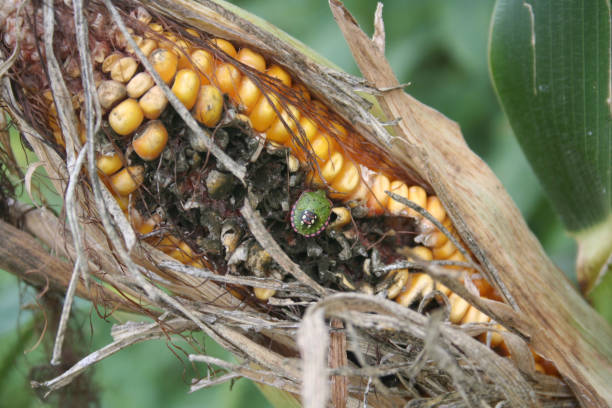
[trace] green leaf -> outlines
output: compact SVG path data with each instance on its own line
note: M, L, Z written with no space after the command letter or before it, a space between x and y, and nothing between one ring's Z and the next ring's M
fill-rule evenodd
M612 251L612 147L610 69L610 0L498 0L493 15L489 48L489 60L492 79L502 105L519 143L569 232L577 239L579 247L577 271L579 281L584 291L589 292L605 274L607 261Z

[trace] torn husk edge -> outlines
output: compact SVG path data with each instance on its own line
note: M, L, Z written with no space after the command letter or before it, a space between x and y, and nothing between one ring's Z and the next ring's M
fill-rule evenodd
M386 151L416 180L430 180L429 184L441 197L456 223L462 219L458 204L452 198L450 183L441 183L434 175L444 173L438 168L430 169L423 163L433 147L423 143L410 145L412 153L419 153L406 157L394 156L390 147L399 143L406 152L405 139L391 137L379 122L368 113L366 103L352 91L356 87L364 88L362 83L316 64L287 44L279 41L269 41L273 35L241 20L218 4L209 2L201 2L209 8L194 3L161 1L147 4L159 11L225 38L233 39L242 44L247 44L270 55L294 72L301 72L301 79L320 97L352 123L369 140ZM287 381L300 385L300 373L287 364L287 359L269 349L259 350L260 345L244 336L241 330L230 328L235 327L235 322L228 325L207 319L203 309L194 310L193 304L185 305L178 304L139 280L135 287L144 294L147 300L176 315L185 317L228 349L247 361L253 361L271 371L275 371ZM420 317L412 317L414 326L404 327L396 319L386 320L382 315L380 321L363 319L368 316L356 315L356 310L336 315L343 321L351 323L347 329L351 335L352 351L358 354L371 355L369 344L374 338L352 335L352 327L358 327L360 319L372 329L399 327L402 333L417 332L420 339L428 339L440 330L447 330L429 324L424 317L408 309L401 313ZM59 174L55 179L59 191L65 191L60 181L69 179L63 161L36 138L33 131L24 123L19 123L17 112L13 112L20 128L27 136L41 158L50 157L46 162L50 174ZM509 378L508 384L519 382L518 393L505 386L502 393L515 405L534 405L533 396L515 368L501 363L505 370L500 378ZM375 397L377 406L391 406L401 402L406 395L396 395L383 391L386 387L375 378L385 372L376 372L372 375L365 375L356 369L352 378L371 377L382 394ZM492 252L492 247L474 245L477 241L466 239L467 243L490 274L489 278L496 277L494 272L503 269L491 267L504 262L491 262L487 256ZM436 112L426 108L421 108L429 117L424 116L419 119L434 127L447 124L449 132L461 142L461 135L456 133L456 127ZM108 240L94 232L99 229L89 226L84 227L92 229L84 235L88 245L102 245L101 251L113 252L108 249ZM466 394L467 388L462 388L463 378L457 374L454 378L459 389L458 400L468 404L474 402L473 398ZM110 256L109 267L120 271L125 263L131 263L131 258ZM271 338L280 338L279 342L291 348L292 342L283 331L271 331L265 335ZM135 277L146 272L148 277L164 275L158 270L150 273L137 263L129 266ZM464 347L480 351L484 346L473 339L460 337ZM166 257L158 251L145 247L146 261L152 257L157 261ZM433 355L437 356L436 361L447 361L449 355L457 355L457 348L448 353L436 350ZM87 208L86 203L92 200L90 191L79 191L82 207ZM512 286L505 292L499 283L505 279L492 279L497 283L513 307L518 303L511 301ZM528 331L533 326L521 323L519 332L527 337L533 334ZM379 89L394 84L380 84L363 71L367 79ZM464 239L471 236L466 234L468 223L458 223ZM192 288L209 283L206 279L196 279ZM185 276L178 273L172 276L179 283L184 283ZM484 348L492 360L502 359L490 350ZM65 132L74 140L73 144L79 147L78 136ZM384 310L388 302L382 300L383 306L373 307L377 312ZM498 319L512 327L514 323L507 323L502 316L496 315ZM116 239L112 244L123 247L124 243ZM155 268L154 263L148 262L145 268ZM394 91L386 94L383 100L398 92ZM443 160L438 159L437 164L449 166ZM391 110L388 117L400 117ZM131 257L138 257L138 250L130 253ZM363 295L354 294L355 298L360 302ZM129 237L129 231L124 231L122 236ZM461 332L457 328L447 328L452 331ZM163 285L168 284L167 280L159 280ZM126 256L132 247L128 246ZM450 362L449 367L456 369ZM490 360L482 359L480 363ZM498 363L490 366L497 367Z

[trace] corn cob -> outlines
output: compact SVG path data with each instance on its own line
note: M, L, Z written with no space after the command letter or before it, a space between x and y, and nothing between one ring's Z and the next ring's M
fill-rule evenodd
M465 262L465 258L445 234L415 211L388 196L385 191L389 190L427 210L432 216L453 233L452 223L439 199L419 186L411 186L389 174L378 172L352 157L342 145L342 141L350 140L352 131L323 104L315 99L280 66L269 62L261 55L245 46L237 50L232 43L220 38L204 40L209 46L201 47L202 40L197 32L189 31L184 40L154 21L142 10L136 13L140 22L148 26L142 36L133 35L139 47L151 62L155 70L176 96L202 125L213 128L222 120L225 94L263 140L288 148L303 165L310 165L309 181L314 185L328 188L330 197L353 207L363 207L370 216L389 215L414 218L419 234L415 240L423 245L413 249L419 258L426 260L447 260ZM142 70L125 40L115 32L118 51L105 55L101 51L95 61L106 78L98 86L98 93L102 107L108 112L108 123L116 134L132 139L131 147L142 160L156 160L162 153L170 136L159 118L169 104L160 87L155 86L150 74ZM99 156L97 165L102 177L114 192L121 208L128 212L129 195L136 191L143 182L143 166L128 166L117 152ZM386 295L406 307L433 290L436 285L428 275L398 269L386 277L392 281ZM180 262L201 267L202 261L187 243L171 234L163 234L152 244ZM450 319L453 323L490 322L490 318L440 284L437 289L447 295L451 306ZM134 210L129 214L134 227L142 235L152 234L163 220L157 215L145 219ZM343 206L332 209L338 218L331 226L338 228L350 222L350 212ZM48 116L48 123L58 143L63 144L56 113L51 109ZM492 296L493 288L483 279L477 279L481 296ZM256 288L254 292L259 299L266 300L275 294L273 290ZM494 334L488 339L494 348L502 343L501 336ZM264 87L253 79L253 73L263 74ZM308 112L302 112L298 107L307 103L314 107ZM282 95L290 95L291 105L284 101ZM245 75L244 66L249 68L251 75ZM326 121L317 120L320 114Z
M252 127L266 140L291 149L302 162L306 162L306 155L293 136L300 128L320 170L312 169L310 179L313 184L329 187L331 197L351 204L364 206L371 216L386 214L413 217L419 221L420 239L432 252L430 259L465 261L463 256L446 236L413 210L390 198L384 191L390 190L424 208L441 223L450 228L451 222L438 198L427 194L426 190L419 186L409 186L400 180L391 180L388 175L376 172L357 162L347 155L338 140L312 118L300 112L295 106L282 106L277 94L264 92L232 62L227 62L209 51L182 41L182 47L170 41L176 36L151 20L142 12L141 22L149 24L150 30L160 35L149 38L144 50L158 74L167 83L178 98L192 113L199 122L208 127L215 127L221 118L223 110L222 94L226 94L242 113L247 115ZM108 120L111 127L118 135L131 136L135 134L132 145L137 154L145 160L154 160L161 154L169 136L158 119L167 106L167 100L160 88L155 86L146 72L137 72L138 64L126 47L125 51L112 53L101 62L102 71L110 73L111 80L103 81L98 90L100 97L106 101L103 105L109 109ZM248 48L236 49L232 43L222 39L211 39L210 44L229 57L276 80L275 84L278 88L291 87L304 99L314 103L318 111L332 117L332 113L320 102L312 100L307 90L301 85L295 85L290 75L281 67L275 64L267 65L264 57ZM434 282L426 275L414 274L411 285L393 285L388 298L397 298L398 302L407 305L429 291ZM481 322L491 320L464 300L446 290L451 304L451 321L455 323ZM119 196L127 196L138 188L142 179L125 168L114 174L104 173L110 177L110 185ZM176 247L186 245L169 235L158 243L159 248L183 260L193 254L192 250L175 251ZM330 124L343 140L352 137L336 117ZM102 156L98 164L101 168L108 158ZM337 222L336 226L351 219L346 216ZM404 270L393 274L404 279ZM110 98L107 88L116 89ZM271 296L273 291L265 291L267 296ZM141 173L141 167L132 170Z
M400 180L391 181L387 175L378 173L352 160L335 139L323 130L310 118L293 106L282 107L274 94L265 94L231 63L216 59L213 55L202 49L187 50L191 56L197 56L204 70L188 60L181 63L185 68L178 70L180 56L165 48L158 48L151 53L152 63L164 81L172 84L172 90L189 110L197 103L194 115L204 125L214 127L221 118L222 98L214 90L218 90L227 95L249 119L253 128L267 140L291 149L295 155L305 161L305 156L292 137L301 126L321 171L311 171L311 181L316 184L330 186L331 196L347 202L365 205L371 215L389 214L413 217L420 221L420 239L432 252L431 259L441 260L467 261L446 236L413 210L387 196L384 191L390 190L423 207L439 221L450 228L451 223L439 199L435 196L428 196L426 190L419 186L408 186ZM214 39L210 41L232 58L279 81L279 86L292 87L293 79L283 68L273 64L267 68L264 57L245 47L237 51L231 43L221 39ZM434 282L427 275L417 274L412 280L431 280L428 285L414 285L404 288L408 275L405 271L396 271L397 282L389 290L389 298L399 298L406 305L427 292ZM453 323L488 322L490 318L473 307L463 299L447 290L451 307L450 319ZM331 122L343 137L350 137L344 127L337 122ZM273 295L273 290L257 291L258 298L265 299ZM501 342L500 336L493 336L491 343L494 347ZM299 90L304 98L311 98L303 88L293 88ZM213 85L204 85L199 89L198 75L201 81ZM491 290L483 280L484 290ZM318 109L328 111L321 103ZM166 36L171 36L170 32L161 32ZM134 115L138 120L140 115L136 111Z

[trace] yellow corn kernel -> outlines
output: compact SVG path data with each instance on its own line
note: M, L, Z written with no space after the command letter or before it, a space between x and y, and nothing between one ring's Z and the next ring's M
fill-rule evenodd
M390 184L389 178L382 174L376 175L372 184L370 194L368 198L367 205L371 212L369 213L379 215L384 213L386 205L390 197L384 191L389 190Z
M433 256L432 252L429 248L422 246L417 246L413 248L411 248L411 252L420 260L429 261L433 260Z
M147 38L143 40L143 41L139 46L143 54L147 57L149 57L154 50L158 48L158 45L156 41L152 39L148 38Z
M262 55L256 53L248 48L242 48L237 54L236 59L242 63L258 71L264 71L266 67L265 60Z
M49 89L46 90L42 92L42 96L44 97L47 102L54 102L53 94L51 90Z
M300 119L300 125L303 131L307 141L309 141L309 142L313 140L317 133L318 128L315 122L309 118L304 116L303 115Z
M179 40L176 34L172 32L167 31L163 33L163 36L171 42L173 43L177 43Z
M60 146L66 148L65 143L62 132L58 130L57 131L53 131L53 134L55 142Z
M399 294L395 299L395 301L405 307L409 306L425 294L430 292L433 288L434 283L429 275L422 273L411 274L411 279L406 290Z
M52 105L49 109L48 124L52 131L60 131L61 129L58 123L57 113L56 112L55 105Z
M177 97L185 106L187 109L191 109L195 104L200 88L200 81L198 76L195 71L188 69L181 69L176 75L172 89L173 92Z
M280 104L277 97L272 94L267 95L262 94L249 116L254 129L258 132L263 132L268 129L277 117L274 107L278 108Z
M503 335L498 332L490 332L489 339L490 337L490 345L492 348L496 347L501 344L504 340L503 339ZM498 324L497 324L493 327L500 331L504 331L505 329L504 327Z
M332 144L330 138L327 134L320 134L315 138L311 144L311 150L315 158L319 163L323 163L329 160L330 156L332 152Z
M266 74L271 77L278 79L281 83L288 87L290 87L292 82L290 75L282 68L274 63L266 72Z
M168 101L163 91L160 87L156 85L151 88L142 96L138 102L143 112L144 116L148 119L157 119L165 109L168 103Z
M124 196L115 194L113 195L117 203L120 208L124 213L127 211L129 204L129 196Z
M472 282L481 297L492 298L497 297L494 288L483 278L472 274L471 279Z
M186 48L183 52L180 53L179 58L178 64L176 65L176 69L180 71L182 69L188 69L195 70L195 68L193 68L193 64L191 58L191 51Z
M348 136L348 132L344 126L334 121L335 122L331 122L331 124L334 129L332 133L337 139L338 140L346 140L347 136Z
M441 260L445 260L449 258L456 250L457 249L453 243L449 240L442 246L438 248L434 248L432 252L433 252L434 259Z
M452 261L462 262L466 262L467 261L463 254L459 251L457 250L447 258L447 260Z
M444 285L436 282L436 289L440 292L444 294L448 297L452 293L450 289Z
M164 49L175 55L177 58L177 63L178 65L179 56L181 52L180 48L176 45L177 37L171 33L167 32L162 35L166 38L164 39L160 39L158 44L159 49Z
M425 243L428 247L434 248L438 248L442 246L447 243L448 239L448 237L442 232L438 230L437 230L426 236L427 237Z
M155 23L151 23L148 25L151 30L157 33L160 33L160 35L163 31L163 27L161 24Z
M113 153L109 155L100 155L97 160L97 166L98 170L104 174L104 175L109 176L115 173L123 167L123 163L120 155L116 153Z
M455 324L459 324L471 306L468 302L453 292L448 298L450 306L450 311L449 320Z
M248 128L252 128L252 125L250 120L248 116L238 113L240 114L236 114L235 119L236 120L239 122L240 122L241 126Z
M343 155L339 152L333 152L329 160L320 168L320 173L315 169L311 174L312 179L312 183L320 185L331 184L340 173L344 164L344 159Z
M160 76L162 80L168 84L172 81L177 70L178 62L178 58L175 53L163 48L159 48L152 52L149 58L151 63L156 71Z
M154 214L146 220L139 225L136 229L141 235L145 235L151 233L160 224L162 220L160 216L158 214Z
M117 103L126 99L127 93L125 85L117 81L111 80L107 80L101 82L97 89L99 101L102 108L106 110L110 109ZM58 128L53 130L59 130L59 126Z
M165 235L162 239L154 243L155 248L167 254L171 253L177 248L180 243L179 239L173 235Z
M144 167L139 165L135 166L130 166L116 173L110 177L109 181L112 188L118 195L127 196L136 190L142 183L144 179Z
M175 42L176 47L176 51L178 56L177 70L185 69L189 69L194 70L189 59L188 51L189 53L190 44L183 40L184 39L180 39Z
M400 181L396 180L390 183L390 191L404 198L408 199L408 186L404 183ZM391 198L390 197L387 206L388 211L393 215L398 215L402 214L406 212L407 206Z
M234 46L229 42L223 39L218 38L214 38L211 42L218 48L233 58L236 58L237 54L237 53Z
M486 323L490 321L490 317L483 313L479 310L472 306L471 306L461 321L462 324L473 323Z
M202 85L200 88L196 102L193 110L193 114L196 120L208 127L215 127L221 118L223 111L223 97L219 89L211 85Z
M350 160L345 160L344 166L331 185L331 190L330 197L334 198L345 199L354 191L356 190L361 182L360 172L358 167Z
M280 118L277 117L266 132L266 138L280 144L286 144L291 138L291 136L297 132L297 122L300 117L300 112L295 106L288 106L289 112L283 111ZM281 120L281 117L285 121L292 133L289 132Z
M289 154L288 158L287 159L287 169L290 173L294 173L298 171L300 167L300 163L298 159L292 154Z
M268 301L276 292L276 290L272 289L254 287L253 290L254 294L259 300L264 301Z
M169 255L176 260L184 264L193 261L194 257L193 250L184 241L180 241L177 246L177 248L170 252Z
M182 53L184 54L190 49L191 45L191 43L181 38L176 41L177 46L181 49Z
M125 136L130 134L138 128L144 119L143 111L136 99L128 98L116 106L110 113L108 119L110 125L117 134Z
M132 57L123 57L116 62L112 67L110 73L112 79L119 82L124 83L128 82L134 75L138 67L138 62Z
M335 228L339 228L343 227L351 222L352 217L350 211L345 207L335 207L331 210L336 216L335 220L329 224L328 228L334 229Z
M244 112L248 115L252 110L259 99L261 95L261 91L253 81L249 77L244 76L241 81L237 94L236 99L238 104L242 106Z
M168 133L162 122L158 120L154 120L148 122L143 130L138 132L138 133L133 140L132 146L137 155L144 160L153 160L159 157L165 147L168 140Z
M186 28L185 31L191 35L196 38L200 38L200 35L198 31L194 29L190 28Z
M350 195L346 196L338 197L345 201L351 203L351 206L354 207L360 205L366 206L365 205L368 197L370 193L370 190L367 183L364 180L360 179L357 187Z
M396 270L392 278L394 283L388 287L387 292L387 298L391 299L395 299L400 293L405 286L408 281L409 277L409 271L406 269L402 269L400 270Z
M118 52L114 52L105 58L102 64L102 72L107 73L111 72L111 70L115 63L125 56L124 55Z
M153 79L149 73L145 72L140 72L133 77L126 85L127 95L131 98L139 98L148 90L155 85Z
M140 47L140 46L144 41L143 37L136 35L132 36L132 38L138 47ZM131 45L126 41L126 52L130 54L135 54L135 52Z
M442 225L446 227L453 235L455 235L457 234L452 223L452 221L449 217L445 217L444 221L442 221Z
M305 148L307 148L310 152L310 145L318 133L318 129L316 123L312 120L306 116L302 116L299 121L300 127L304 135L300 134L299 129L296 132L296 136L299 136L295 139L291 138L289 145L291 148L293 153L297 156L300 161L306 161L306 158L301 146L298 143L304 144ZM304 140L303 136L307 139Z
M214 70L214 59L212 55L207 51L202 49L195 49L190 55L193 68L198 72L200 79L202 85L209 84Z
M435 196L430 196L427 200L427 204L426 208L429 213L436 219L441 222L443 222L446 216L446 212L439 199Z
M234 66L228 63L222 63L215 71L213 76L215 84L217 85L222 92L228 94L233 100L237 100L237 95L238 89L240 85L241 75L240 71Z
M427 193L422 187L418 186L411 186L408 190L408 197L410 201L423 208L426 208L427 202ZM411 217L415 218L419 218L422 216L416 211L409 208L408 215Z

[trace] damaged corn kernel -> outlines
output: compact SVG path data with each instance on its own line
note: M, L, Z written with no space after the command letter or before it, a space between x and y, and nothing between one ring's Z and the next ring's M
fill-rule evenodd
M129 166L111 176L109 181L112 188L118 195L127 196L139 188L144 179L144 167L139 165L135 166Z
M200 87L197 99L193 111L194 116L196 120L208 127L215 127L221 118L223 111L223 98L221 92L215 87L211 85L204 85Z
M136 135L132 143L132 147L139 157L145 160L153 160L159 157L165 147L168 140L168 133L162 122L157 120L148 121L145 128Z

